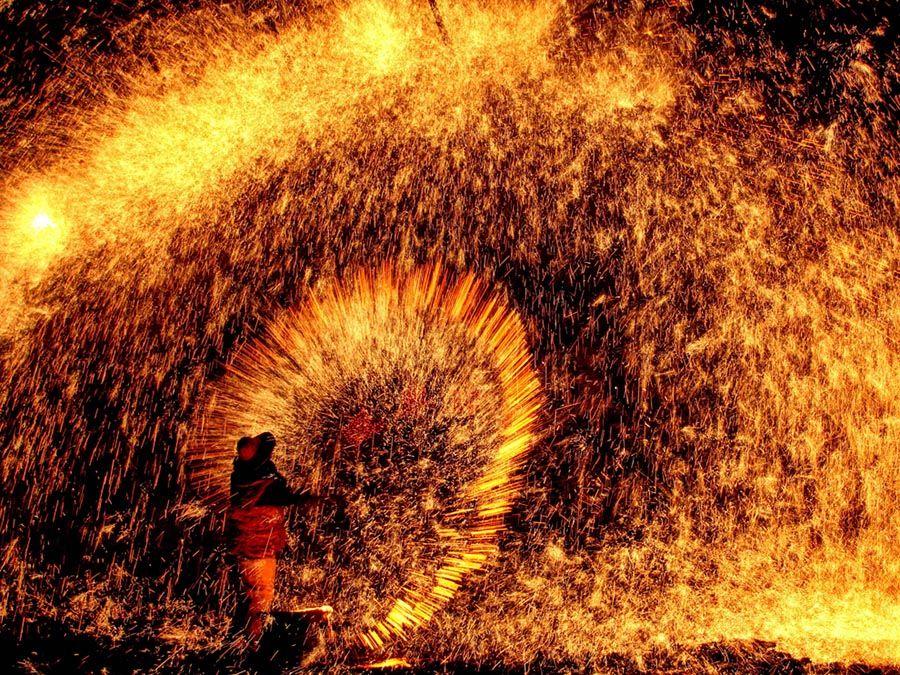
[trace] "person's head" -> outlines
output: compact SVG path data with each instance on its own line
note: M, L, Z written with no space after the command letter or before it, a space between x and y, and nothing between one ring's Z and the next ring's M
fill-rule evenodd
M276 444L276 440L274 436L271 432L264 432L254 437L245 436L238 440L236 449L238 457L241 461L250 462L261 463L270 459Z

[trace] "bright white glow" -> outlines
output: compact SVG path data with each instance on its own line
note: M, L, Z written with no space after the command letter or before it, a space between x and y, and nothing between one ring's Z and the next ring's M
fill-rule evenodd
M46 213L42 212L36 215L32 221L32 226L34 230L39 232L51 228L56 229L58 226Z

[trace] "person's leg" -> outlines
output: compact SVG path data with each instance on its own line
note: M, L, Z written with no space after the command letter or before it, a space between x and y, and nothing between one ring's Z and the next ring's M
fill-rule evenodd
M247 583L244 576L244 571L241 559L233 559L229 567L229 586L235 594L236 601L229 631L229 637L234 638L243 633L246 626L250 608L249 595L247 591Z
M246 610L244 632L250 639L259 640L264 630L267 618L273 604L276 569L276 558L244 559L239 562L245 598Z

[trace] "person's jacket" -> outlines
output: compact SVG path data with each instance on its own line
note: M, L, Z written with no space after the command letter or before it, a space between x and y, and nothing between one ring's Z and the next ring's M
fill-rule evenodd
M231 481L231 503L227 514L226 529L230 552L238 558L253 559L275 557L286 547L287 537L285 525L285 506L305 504L313 500L312 496L291 490L285 479L277 470L273 462L268 460L259 464L235 460Z

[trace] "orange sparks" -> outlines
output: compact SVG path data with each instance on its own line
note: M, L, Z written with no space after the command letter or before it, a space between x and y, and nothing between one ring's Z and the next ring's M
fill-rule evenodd
M306 479L323 471L318 465L326 460L326 447L311 447L311 437L296 431L297 419L319 409L324 397L357 375L372 379L401 367L433 397L444 397L440 407L491 406L465 415L479 414L494 427L488 450L472 480L446 502L437 538L445 540L440 557L427 574L411 568L396 599L376 598L387 610L356 629L361 642L372 651L428 622L437 610L453 597L465 578L480 570L495 557L498 538L520 487L521 467L536 439L541 396L522 324L504 299L471 274L454 279L438 266L402 272L388 268L375 275L363 272L344 283L335 283L272 321L265 337L242 348L222 378L213 385L196 434L188 449L188 462L195 485L211 504L222 505L227 496L228 478L236 437L269 429L295 445L281 449L282 462L308 463L317 468L299 474ZM418 358L409 359L425 343L424 361L453 361L452 351L460 345L471 353L462 354L461 370L434 389L435 371L427 378ZM466 423L451 422L450 434L467 434ZM464 451L476 457L482 441L470 440ZM496 397L479 396L478 388L496 386ZM399 415L409 407L408 388L403 388ZM356 414L350 443L361 445ZM310 417L303 427L319 427L323 421ZM424 454L420 461L440 461L437 457L428 459L427 448L416 448ZM291 458L295 454L313 454L314 458Z

